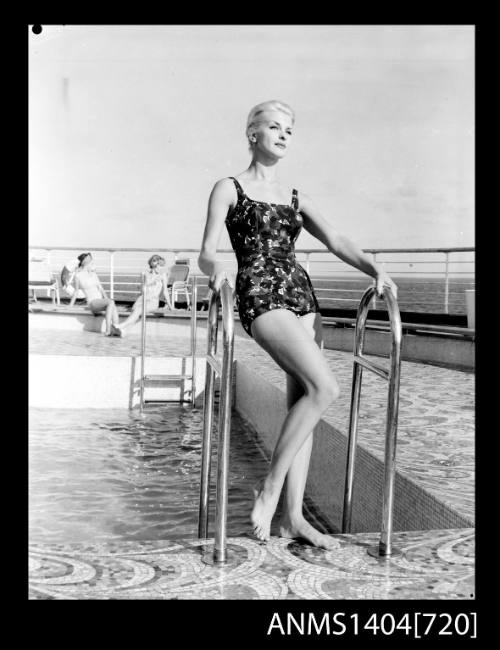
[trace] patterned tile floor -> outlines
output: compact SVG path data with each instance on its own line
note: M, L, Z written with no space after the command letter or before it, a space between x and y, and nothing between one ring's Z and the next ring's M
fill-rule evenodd
M368 555L365 548L378 542L378 534L335 535L336 547L330 551L315 549L299 542L274 538L265 546L247 537L229 538L230 559L227 566L219 569L202 560L211 556L212 541L186 540L175 542L139 542L32 545L30 555L30 599L470 599L474 597L474 530L468 528L454 530L396 532L392 542L403 551L403 555L384 562ZM474 374L403 361L402 365L398 438L398 470L472 520L474 516ZM109 338L88 331L34 330L30 331L29 352L36 354L136 356L140 353L139 329L125 339ZM387 383L365 372L359 423L359 442L376 455L382 456ZM346 352L325 349L325 354L340 384L342 397L325 414L325 419L341 431L347 430L353 355ZM249 337L236 335L235 358L244 362L269 381L283 388L285 374ZM189 334L186 326L186 337L172 336L148 341L150 356L180 356L188 352ZM196 353L204 356L206 348L206 331L201 326Z
M245 537L229 538L228 543L228 563L220 568L210 563L213 547L212 540L184 540L177 542L139 542L32 545L29 559L30 599L98 600L103 599L190 599L368 599L474 599L474 534L472 529L453 530L395 533L393 542L403 554L386 561L369 556L366 548L379 542L377 534L335 535L335 547L328 551L313 548L298 541L274 537L266 545Z

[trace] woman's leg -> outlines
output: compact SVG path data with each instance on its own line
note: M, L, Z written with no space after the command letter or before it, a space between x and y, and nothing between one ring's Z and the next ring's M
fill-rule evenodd
M277 505L285 477L297 453L306 441L325 410L338 397L338 386L325 358L303 323L290 311L283 309L276 309L259 316L252 324L252 333L256 341L278 364L282 368L296 380L303 389L303 394L288 411L272 456L269 472L263 482L252 512L252 521L257 538L264 540L269 538L271 521Z
M119 318L115 302L111 299L107 299L108 303L106 309L106 322L108 331L112 331L112 325L116 327L119 323Z
M119 325L119 329L123 331L125 329L137 323L140 318L142 314L142 296L140 296L133 305L131 314Z
M92 312L96 315L104 310L105 312L105 333L108 337L111 333L112 313L114 308L116 309L112 300L102 298L104 299L95 299L90 302L89 307Z
M283 511L280 523L280 536L293 538L300 537L304 538L316 546L330 548L334 543L332 538L318 531L307 522L303 515L303 500L313 442L313 435L311 430L311 435L309 435L295 456L286 477L286 490L283 505ZM321 343L321 316L317 314L308 314L299 318L319 347ZM304 389L291 375L287 374L287 406L289 410L304 395Z
M106 304L105 318L106 324L106 334L111 334L111 326L113 322L113 313L116 309L114 301L110 299L106 299Z

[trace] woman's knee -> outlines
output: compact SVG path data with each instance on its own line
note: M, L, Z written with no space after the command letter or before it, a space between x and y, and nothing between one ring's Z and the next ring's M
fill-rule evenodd
M318 378L307 391L318 404L319 408L327 408L332 403L337 400L340 394L340 390L337 381L333 375L329 375Z

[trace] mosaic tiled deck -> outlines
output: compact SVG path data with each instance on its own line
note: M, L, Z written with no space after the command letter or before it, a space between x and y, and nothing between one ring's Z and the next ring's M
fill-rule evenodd
M336 546L330 551L319 550L298 542L276 537L265 545L245 537L229 538L228 543L229 561L223 568L216 567L205 561L211 554L213 543L207 540L185 540L178 542L139 542L33 545L30 552L30 599L301 599L474 599L474 539L473 530L456 530L396 533L393 541L404 553L388 562L369 556L366 548L378 542L376 534L336 535Z
M211 547L212 541L186 540L175 542L139 542L32 545L30 559L30 599L43 599L395 599L470 599L474 597L474 528L395 532L394 543L404 554L385 563L366 554L366 547L378 543L378 534L334 535L338 545L331 551L315 549L295 541L274 538L266 546L246 537L230 538L231 561L227 567L217 568L203 562L202 557ZM398 438L398 470L450 505L473 523L474 515L474 374L403 361L402 365ZM93 332L32 329L30 333L29 352L35 354L110 356L138 356L140 352L140 330L138 326L126 339L110 338ZM375 455L383 457L387 384L371 373L365 373L361 401L358 442ZM341 388L341 397L322 417L339 431L347 431L352 371L352 353L325 349L325 354ZM236 334L235 358L282 390L284 386L284 374L263 350L247 336ZM175 335L148 340L148 354L152 356L178 356L188 354L189 342L188 325L184 320L186 336ZM196 354L203 356L206 350L206 330L201 322Z

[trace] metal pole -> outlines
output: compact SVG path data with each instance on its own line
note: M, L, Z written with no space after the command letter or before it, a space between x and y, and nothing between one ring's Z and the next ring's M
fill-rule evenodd
M110 298L114 300L114 253L113 251L109 251L110 255Z
M308 251L306 254L306 271L308 274L309 276L310 270L310 254Z
M393 517L396 449L399 399L401 356L401 323L400 316L396 301L391 292L387 292L386 298L391 316L392 343L391 350L391 365L389 379L389 390L386 420L385 468L381 536L378 549L378 555L383 557L399 555L400 551L392 547Z
M208 521L211 455L211 445L213 414L215 371L207 359L206 366L206 373L204 397L201 473L199 514L198 525L198 538L208 538ZM213 293L210 298L209 309L207 321L207 355L215 356L217 348L218 304L217 296Z
M142 413L144 406L144 386L145 364L146 333L146 304L147 298L146 277L146 273L142 273L142 298L143 302L142 307L141 332L141 368L140 391L140 410Z
M351 407L349 423L349 430L346 475L344 498L342 526L342 532L347 533L351 532L352 499L354 476L355 457L357 440L357 425L361 390L362 366L356 363L354 367L353 374L351 397Z
M351 531L352 502L357 436L357 429L363 367L356 361L356 357L361 356L363 348L365 331L365 325L369 306L374 290L373 288L363 294L358 310L355 330L354 353L354 363L351 396L351 402L349 424L346 478L345 484L343 514L342 525L342 532L347 533Z
M51 258L50 249L45 249L46 251L46 255L45 259L47 264L48 269L51 271ZM51 297L53 305L57 304L56 303L56 297L51 288L48 288L46 292L47 297ZM33 290L33 295L35 295L35 290Z
M192 385L191 402L194 407L196 392L196 356L197 334L197 277L193 275L192 282L192 298L193 302L192 306L191 323L192 328L191 333L191 343L192 365Z
M224 563L227 559L226 543L227 539L227 512L228 490L229 462L230 434L232 391L232 373L234 332L231 319L230 324L226 323L223 329L223 340L224 350L222 368L219 413L218 467L217 472L216 499L216 526L214 546L214 563ZM232 311L232 291L226 279L221 290L221 297L223 304L223 314Z
M376 310L377 306L376 296L376 292L374 293L373 302L373 309ZM372 254L374 264L378 263L377 262L377 252L373 253Z
M449 254L447 251L445 254L445 306L444 304L445 313L448 314L449 312L449 303L448 305L449 299Z

